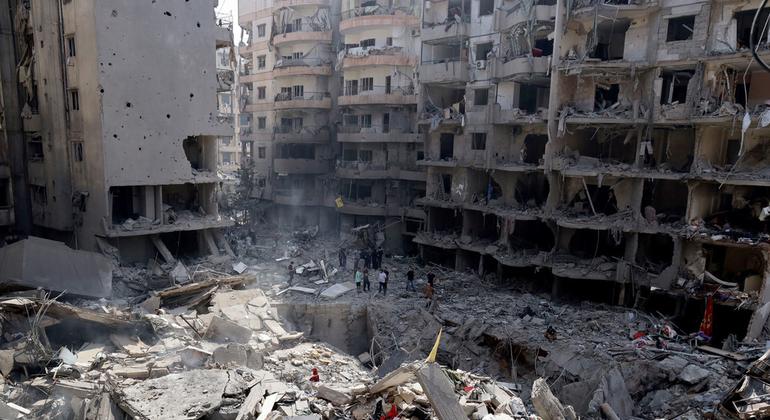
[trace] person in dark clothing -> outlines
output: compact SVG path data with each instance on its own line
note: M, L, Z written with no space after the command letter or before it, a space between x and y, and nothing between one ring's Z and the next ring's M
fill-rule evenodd
M345 269L346 267L346 252L344 248L340 248L338 255L340 269Z
M406 290L416 291L414 283L414 279L415 275L414 271L410 269L406 274L407 278Z
M289 263L288 270L288 277L289 277L288 281L288 285L291 286L292 286L294 276L295 272L294 263L293 261Z
M362 250L362 260L363 258L365 268L371 268L371 257L368 251L366 250Z
M363 273L363 291L369 291L371 290L369 276L369 272L367 268L364 268Z

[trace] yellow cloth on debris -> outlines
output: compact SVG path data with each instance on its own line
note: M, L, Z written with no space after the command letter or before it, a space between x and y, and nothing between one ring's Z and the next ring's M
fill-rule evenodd
M436 340L432 349L426 360L426 362L435 362L442 332L443 328L441 328L438 333L436 339Z
M338 208L342 208L344 204L342 198L343 197L337 197L335 201L336 207Z

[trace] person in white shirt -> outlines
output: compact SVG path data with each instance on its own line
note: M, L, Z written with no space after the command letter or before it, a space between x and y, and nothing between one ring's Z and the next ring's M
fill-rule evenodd
M386 270L382 269L381 269L378 276L379 287L378 292L380 292L384 295L386 295L387 287L388 274Z

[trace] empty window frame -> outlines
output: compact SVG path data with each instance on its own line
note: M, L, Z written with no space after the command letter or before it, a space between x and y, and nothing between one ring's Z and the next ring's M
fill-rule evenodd
M74 141L76 142L72 142L72 158L77 162L81 162L84 160L83 143L84 142L78 141Z
M369 78L362 78L361 81L361 91L373 91L374 89L373 78L371 77L367 77Z
M266 87L264 86L260 86L258 87L257 88L257 98L260 99L266 99Z
M76 48L75 37L74 35L70 35L65 37L66 47L66 52L68 57L75 57L76 55Z
M693 38L695 15L688 16L683 16L669 19L668 22L666 42L689 40Z
M266 117L257 117L257 121L258 129L265 129L266 127Z
M266 155L266 147L258 147L258 158L261 159L265 159Z
M477 132L472 134L472 139L471 150L485 150L486 146L486 142L487 134L484 132Z
M300 98L304 97L304 86L302 85L294 85L292 89L293 97L296 98Z
M695 71L664 71L661 76L663 80L660 104L686 103L687 98L687 90L689 82Z
M70 93L70 102L71 110L72 110L76 111L80 109L79 97L79 93L77 89L73 89L69 91Z
M266 67L266 56L264 55L260 55L262 56L258 56L257 59L258 69L265 69Z
M257 24L257 29L258 37L261 38L265 37L266 35L266 24L259 24L258 26Z
M475 60L486 60L488 55L493 49L493 42L488 42L486 43L482 43L476 44L476 51Z
M494 10L494 0L480 0L479 3L479 10L478 15L480 16L484 16L493 14Z
M489 89L474 89L474 105L481 106L486 106L488 103Z
M359 47L365 48L374 47L375 45L375 39L364 39L366 40L361 40L359 44L361 46Z
M372 124L372 118L371 114L364 114L366 115L361 115L361 127L366 128L370 128Z
M371 162L372 160L373 154L372 150L359 150L359 160L363 162Z

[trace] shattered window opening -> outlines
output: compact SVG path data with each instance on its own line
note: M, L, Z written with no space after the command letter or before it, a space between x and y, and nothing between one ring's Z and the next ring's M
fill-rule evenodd
M668 19L667 33L666 42L683 41L692 39L694 33L695 15L691 15L689 16L685 16Z

